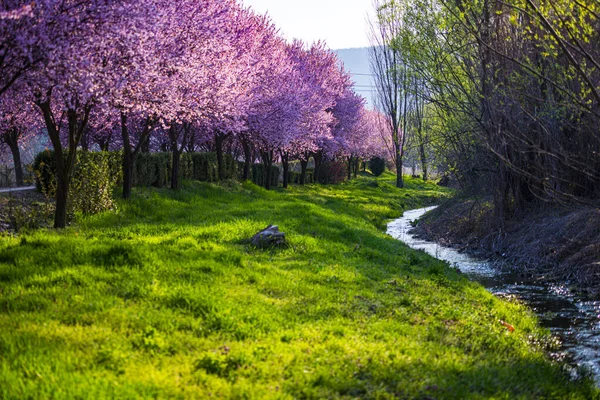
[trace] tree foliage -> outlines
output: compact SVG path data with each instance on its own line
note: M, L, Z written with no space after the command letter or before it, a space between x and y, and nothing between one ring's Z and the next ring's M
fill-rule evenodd
M56 203L55 228L66 225L68 198L80 150L122 150L123 197L128 200L142 153L165 151L171 152L169 181L173 189L179 189L180 169L186 168L182 153L211 151L216 154L219 180L228 177L227 154L236 159L244 159L244 179L249 177L251 165L260 160L264 166L266 188L277 182L277 177L270 177L274 162L281 161L284 171L284 186L287 185L289 162L296 159L306 163L311 156L319 164L349 157L353 160L370 155L379 128L364 110L364 99L352 92L352 81L335 54L323 43L285 42L268 16L256 14L236 0L128 0L116 2L111 0L44 0L33 3L16 0L0 3L0 73L0 126L2 135L10 138L25 120L15 121L15 104L4 100L9 92L18 95L19 102L35 105L28 113L36 126L46 131L54 150L56 170Z
M600 72L599 3L561 0L461 1L433 0L406 0L402 31L395 42L412 70L422 83L417 88L415 95L426 100L432 121L433 141L446 168L456 175L464 187L493 195L496 215L500 222L518 209L542 201L589 201L597 197L600 180L600 136L598 131L600 112Z

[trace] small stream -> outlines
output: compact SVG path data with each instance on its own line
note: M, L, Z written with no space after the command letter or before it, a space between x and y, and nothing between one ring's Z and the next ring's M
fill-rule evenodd
M546 284L534 281L528 281L514 274L504 273L493 267L490 261L477 259L451 248L420 239L410 234L412 227L410 223L436 207L430 207L405 212L403 217L388 224L387 234L405 243L411 248L421 250L456 267L470 278L484 285L491 293L504 298L516 298L526 304L538 315L541 325L549 329L561 342L561 351L551 355L556 359L566 361L569 365L582 367L591 371L598 386L600 386L600 301L588 301L575 295L564 285ZM577 375L577 370L573 368L573 374Z

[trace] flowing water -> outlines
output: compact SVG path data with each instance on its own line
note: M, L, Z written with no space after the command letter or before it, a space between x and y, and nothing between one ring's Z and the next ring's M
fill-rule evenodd
M500 297L509 298L516 298L526 304L538 315L541 325L549 329L561 342L560 351L551 355L557 359L566 361L569 365L583 367L593 374L596 384L600 386L600 301L588 301L575 295L565 285L545 284L534 281L528 281L518 275L505 273L493 267L491 261L478 259L451 248L418 238L411 234L412 222L436 207L430 207L405 212L403 217L388 224L387 234L406 243L410 248L422 250L439 259L446 261L474 280L480 282L491 292ZM577 369L573 369L573 374L577 374Z

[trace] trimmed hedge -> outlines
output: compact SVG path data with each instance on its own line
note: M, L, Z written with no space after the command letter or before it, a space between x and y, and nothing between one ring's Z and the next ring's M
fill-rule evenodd
M253 164L252 169L252 181L257 185L261 186L265 186L265 171L264 164L259 163L257 164ZM280 169L276 166L274 164L271 168L271 187L274 188L278 187L279 181Z
M265 186L264 175L264 164L260 163L256 163L251 165L249 175L249 179L255 184L259 186ZM274 165L273 164L271 174L271 187L276 188L279 183L280 168ZM243 178L243 171L245 163L241 161L237 162L238 171L237 175L240 182Z
M300 184L301 172L293 171L289 171L288 176L288 182L291 183L296 184ZM310 168L309 170L308 167L306 171L305 184L310 184L314 183L314 169Z
M112 189L122 180L121 165L121 152L92 152L78 151L77 160L72 176L69 192L69 198L68 209L70 213L79 212L87 214L92 214L104 211L114 207L114 202L112 196ZM36 156L32 167L36 178L36 188L50 198L55 196L57 184L55 154L53 150L45 150Z
M167 186L170 180L171 163L172 163L171 153L139 153L136 158L133 174L133 186L149 186L162 187Z
M162 187L170 185L172 162L172 153L168 152L162 153L140 153L136 160L134 176L134 186L151 186ZM179 169L181 178L196 180L204 182L218 182L218 167L217 158L215 153L181 153ZM223 158L224 176L225 179L235 179L237 175L237 164L231 155L225 154Z
M90 152L78 151L78 160L71 184L79 190L89 191L98 184L102 186L105 178L113 186L122 184L122 152ZM133 186L147 186L164 187L170 184L172 161L172 155L169 151L161 153L138 153L133 172ZM182 153L180 161L180 176L185 179L191 179L206 182L218 182L218 165L215 153ZM56 167L53 150L47 150L38 154L34 161L33 168L36 179L36 186L39 191L49 196L54 196L56 184ZM237 175L237 164L231 155L227 154L223 157L225 179L235 179ZM70 193L70 197L77 205L75 210L86 212L95 208L92 204L83 205L86 200ZM93 194L88 201L93 202L99 200ZM97 174L102 174L102 179L96 177ZM87 163L97 164L95 168ZM98 191L106 191L103 187ZM77 173L80 168L81 172Z

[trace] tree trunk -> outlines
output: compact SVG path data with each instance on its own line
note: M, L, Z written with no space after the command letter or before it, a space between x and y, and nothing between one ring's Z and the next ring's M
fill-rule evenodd
M268 151L262 151L261 153L263 160L264 169L265 169L264 173L265 181L264 183L265 189L270 190L271 188L271 178L272 156L272 152Z
M247 139L243 139L242 141L242 145L244 153L244 162L243 177L243 181L250 179L250 170L252 158L251 154L251 150L249 141Z
M177 140L178 135L175 128L173 124L169 129L169 135L171 143L172 159L171 184L171 189L175 190L179 190L179 172L180 156L180 152L178 147Z
M67 220L67 210L68 194L70 183L70 176L66 170L57 168L57 186L55 203L56 209L55 213L54 228L65 228Z
M146 139L142 144L140 148L140 151L143 153L149 153L150 151L150 139L151 133L149 133L147 138Z
M219 133L215 133L215 145L216 153L218 168L218 177L219 181L223 181L224 179L223 153L223 144L225 137L225 136Z
M356 157L355 160L353 167L353 173L355 180L357 177L357 176L359 168L360 161L359 157Z
M48 133L54 149L57 172L57 181L56 204L54 227L58 229L66 227L68 195L72 171L76 162L77 148L83 132L86 128L92 106L89 104L83 106L83 116L81 120L75 108L67 110L69 153L65 156L60 138L60 134L53 115L49 100L37 102L36 103L42 112Z
M195 136L193 135L191 135L187 144L186 147L188 153L193 153L195 149Z
M180 153L178 149L175 149L174 151L173 149L172 162L171 186L171 189L176 190L178 190L180 186L179 179Z
M400 148L398 145L396 148L397 153L396 156L396 171L397 175L396 182L396 186L399 188L404 188L403 171L403 160Z
M308 157L306 160L302 159L300 159L301 170L300 181L300 185L305 185L306 181L306 174L308 163Z
M321 180L321 172L322 159L323 155L321 151L318 151L312 155L315 162L314 179L315 182L320 182Z
M128 128L127 123L127 118L126 114L122 112L121 115L121 130L123 146L123 162L122 166L123 170L123 191L122 196L125 200L129 200L131 197L132 188L133 184L133 157Z
M16 186L24 186L23 172L20 151L18 144L19 133L17 129L13 129L5 135L5 140L9 147L13 157L14 166L15 172Z
M109 150L109 139L99 139L97 143L99 146L101 151L106 152L110 151Z
M281 156L282 160L283 176L283 188L288 188L289 174L289 154L287 153L282 153Z
M351 156L349 157L348 158L348 166L347 170L348 176L348 180L351 180L352 176L352 171L353 157Z
M80 141L81 149L86 152L89 151L89 132L86 130L82 136Z
M124 151L123 166L123 193L122 197L126 200L128 200L131 198L133 183L134 159L134 154L126 154Z
M428 180L428 167L426 154L425 150L425 146L422 142L419 147L420 147L420 154L422 167L423 175L423 180L426 181Z

